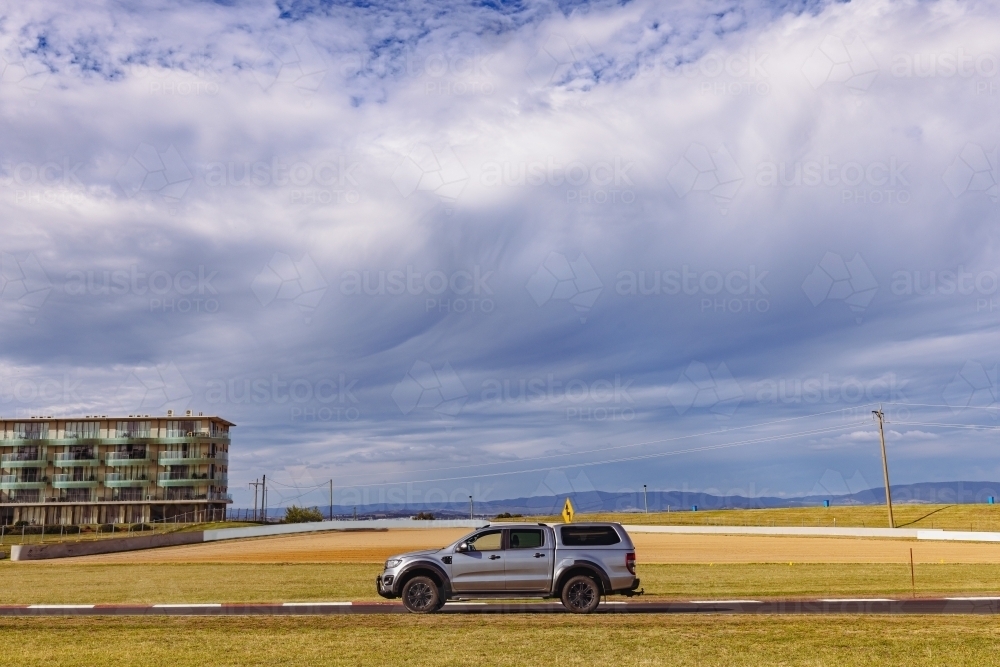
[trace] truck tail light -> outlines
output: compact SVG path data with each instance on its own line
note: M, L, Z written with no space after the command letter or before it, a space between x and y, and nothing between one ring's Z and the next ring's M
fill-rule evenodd
M634 552L626 554L626 566L629 572L634 575L635 573L636 558Z

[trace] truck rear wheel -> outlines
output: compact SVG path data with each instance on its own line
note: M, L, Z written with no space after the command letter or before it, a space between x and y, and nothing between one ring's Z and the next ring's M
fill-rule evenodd
M569 579L563 587L561 598L562 603L567 610L573 613L591 613L597 608L600 601L600 590L597 583L589 576L579 575Z
M405 608L409 611L415 613L428 613L438 610L441 605L441 593L436 583L427 576L416 576L405 583L401 592L402 601Z

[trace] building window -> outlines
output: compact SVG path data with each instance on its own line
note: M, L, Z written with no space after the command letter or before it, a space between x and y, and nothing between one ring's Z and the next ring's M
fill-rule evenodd
M70 421L72 422L66 422L65 431L65 438L99 438L99 422Z
M92 493L90 489L82 488L84 489L69 489L65 490L65 494L60 498L60 502L93 502Z
M19 503L30 503L39 502L40 498L40 489L18 489L7 495L9 496L10 502Z
M48 439L49 425L47 422L18 422L14 424L14 439Z
M117 421L117 438L146 438L150 437L150 421Z
M183 437L200 433L201 430L199 421L189 420L173 420L167 422L167 437Z

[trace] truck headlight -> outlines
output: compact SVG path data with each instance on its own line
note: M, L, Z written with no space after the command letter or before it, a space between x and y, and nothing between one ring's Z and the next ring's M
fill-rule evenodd
M403 559L388 559L385 563L385 569L392 569L400 565Z

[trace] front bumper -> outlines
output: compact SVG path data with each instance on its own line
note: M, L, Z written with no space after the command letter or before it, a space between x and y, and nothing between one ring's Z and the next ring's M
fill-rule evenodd
M379 574L376 578L376 589L379 596L388 599L392 599L396 597L393 591L392 585L394 577L391 575Z

